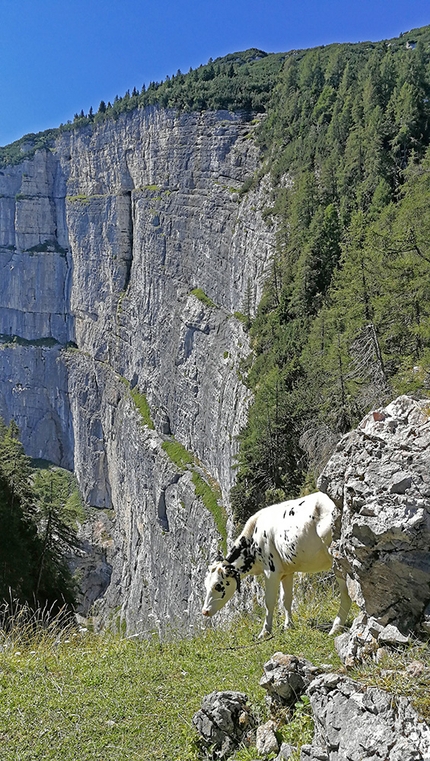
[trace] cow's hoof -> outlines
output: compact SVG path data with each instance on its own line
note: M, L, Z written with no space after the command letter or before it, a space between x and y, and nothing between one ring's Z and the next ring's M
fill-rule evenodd
M284 630L286 631L290 630L295 629L295 625L293 621L290 620L289 622L285 622L284 626Z
M261 640L267 638L271 636L271 632L266 629L263 629L258 636L258 639Z

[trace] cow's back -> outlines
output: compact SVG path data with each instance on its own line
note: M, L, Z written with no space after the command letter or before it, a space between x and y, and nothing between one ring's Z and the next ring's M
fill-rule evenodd
M296 571L313 572L328 570L331 566L332 560L328 549L331 543L331 524L334 504L327 495L320 492L267 507L255 515L254 540L260 549L262 559L266 567L281 573L291 573Z

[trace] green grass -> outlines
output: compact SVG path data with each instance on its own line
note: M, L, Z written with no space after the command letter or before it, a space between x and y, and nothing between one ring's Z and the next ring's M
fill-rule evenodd
M210 486L195 470L192 475L192 480L194 485L196 496L200 497L206 507L212 515L216 526L221 538L221 550L226 556L227 550L227 515L225 509L221 503L221 492L217 485Z
M154 184L150 185L147 185L141 186L140 190L145 191L158 192L161 190L161 186Z
M391 693L397 698L404 696L410 699L417 711L430 724L430 692L428 688L430 681L430 642L415 639L405 648L400 647L396 650L387 650L386 655L378 662L370 659L350 672L350 677L369 686L375 686Z
M69 633L59 642L52 639L9 648L0 655L0 725L2 761L35 761L39 759L57 761L133 761L196 761L197 755L192 719L204 695L215 690L236 689L246 692L261 721L265 720L264 693L258 684L264 664L276 650L282 649L307 655L319 653L325 661L333 657L331 640L320 632L298 630L287 637L279 633L271 640L259 643L254 638L259 626L257 621L243 619L228 631L206 630L191 639L161 643L156 639L139 642L90 634Z
M211 308L216 308L217 305L213 302L201 288L196 288L190 291L190 293L207 306Z
M184 446L174 439L163 442L162 447L172 461L182 472L188 468L192 468L192 480L196 496L202 499L204 505L212 515L217 529L220 535L220 548L226 555L227 547L227 515L225 509L221 503L221 492L217 483L210 478L204 479L195 468L199 465L195 457Z
M211 692L231 689L245 692L260 723L266 721L265 692L259 685L264 665L277 650L305 657L316 665L329 664L333 670L343 670L327 631L338 604L330 576L316 576L314 585L298 585L296 628L284 633L279 616L275 622L273 638L261 641L256 639L261 623L262 610L240 618L228 629L203 628L192 637L181 640L172 635L170 641L160 642L157 636L145 641L128 640L112 635L97 635L68 626L60 636L55 626L27 627L20 621L10 634L0 636L0 735L2 761L110 761L197 761L198 754L192 716L199 709L203 696ZM424 715L430 716L428 692L429 647L424 643L414 643L406 652L396 653L384 664L369 663L350 675L386 689L393 688L394 676L386 673L390 665L396 668L399 694L410 694ZM279 738L296 746L311 740L313 728L308 702L301 701L292 721L279 723ZM420 679L405 676L407 664L418 659L425 663L427 670ZM248 761L259 758L255 748L240 748L234 757L237 761ZM291 760L298 761L299 750Z
M193 456L184 446L174 439L173 439L163 442L162 447L170 459L179 469L184 470L190 465L193 465L195 461Z
M66 200L70 203L79 203L88 204L89 202L89 198L87 195L83 194L78 194L71 196L73 195L66 196Z
M151 418L150 409L148 402L145 395L139 391L138 387L134 387L130 392L135 405L139 412L141 416L143 424L154 431L155 426Z

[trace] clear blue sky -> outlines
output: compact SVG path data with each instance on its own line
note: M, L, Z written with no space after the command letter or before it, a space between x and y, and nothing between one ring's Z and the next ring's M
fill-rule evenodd
M331 43L386 39L430 23L430 0L0 0L0 145L4 145L28 133L56 126L73 118L75 112L97 110L101 100L109 101L131 89L176 73L179 68L183 72L224 54L256 47L271 53Z

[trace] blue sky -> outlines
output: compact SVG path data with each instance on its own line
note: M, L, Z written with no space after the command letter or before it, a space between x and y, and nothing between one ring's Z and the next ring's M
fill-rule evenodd
M4 145L28 133L56 126L73 118L75 112L97 110L101 100L109 101L131 89L176 73L179 68L184 72L219 56L255 46L270 53L331 43L386 39L430 23L430 0L270 0L0 0L0 145Z

